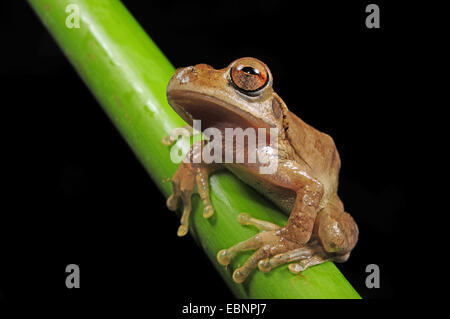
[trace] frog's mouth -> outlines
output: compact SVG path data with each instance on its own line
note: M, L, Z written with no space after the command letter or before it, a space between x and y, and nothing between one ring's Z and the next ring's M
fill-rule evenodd
M216 128L220 130L227 128L241 128L245 130L247 128L271 128L268 124L250 114L236 107L217 98L200 93L191 91L179 90L172 90L167 93L168 102L172 107L189 125L193 126L193 120L201 120L201 129L212 128Z

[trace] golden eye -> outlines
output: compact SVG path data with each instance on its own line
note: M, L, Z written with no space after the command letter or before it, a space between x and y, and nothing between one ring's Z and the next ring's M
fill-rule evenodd
M261 89L268 83L269 77L266 68L262 63L255 59L249 58L244 58L236 61L231 69L231 79L233 83L238 89L244 93L248 93L255 92Z

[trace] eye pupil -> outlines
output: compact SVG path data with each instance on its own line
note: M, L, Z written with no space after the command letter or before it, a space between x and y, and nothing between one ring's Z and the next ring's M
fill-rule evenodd
M258 75L260 74L259 70L255 69L256 68L245 66L247 67L244 67L240 70L243 71L245 73L252 75Z

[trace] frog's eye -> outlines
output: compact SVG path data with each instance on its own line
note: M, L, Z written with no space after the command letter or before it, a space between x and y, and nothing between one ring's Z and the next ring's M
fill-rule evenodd
M260 90L265 87L268 82L269 78L266 68L262 63L255 59L248 58L244 58L239 60L232 66L231 71L231 79L233 83L241 92L246 93L254 93Z

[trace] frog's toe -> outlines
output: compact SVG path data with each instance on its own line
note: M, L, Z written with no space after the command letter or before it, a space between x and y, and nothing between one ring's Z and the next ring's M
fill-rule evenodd
M291 273L296 274L297 274L312 266L320 264L328 260L316 255L315 255L316 256L311 256L303 259L297 262L289 264L288 268Z
M167 199L166 203L166 207L167 206L169 210L174 211L176 210L177 206L178 196L177 196L173 194Z
M189 190L183 190L181 195L183 202L184 207L182 215L180 222L180 225L176 234L180 237L184 236L187 234L188 230L189 218L191 211L191 198L192 192Z
M167 136L166 136L161 140L162 144L166 146L170 146L175 143L176 140L171 136L169 135Z
M187 224L185 225L180 225L178 229L177 234L180 237L182 237L186 235L188 231L188 226Z
M248 277L252 270L256 268L258 263L262 260L267 259L265 258L270 257L272 246L266 245L266 246L259 248L253 255L249 257L242 267L239 268L234 271L233 276L233 280L237 283L242 283Z
M217 259L220 264L224 266L227 266L231 261L233 257L231 253L226 249L223 249L219 251L217 255Z
M305 268L303 264L302 266L302 263L296 262L297 263L292 263L288 265L288 268L291 273L296 274L300 273L301 272L306 269Z
M277 225L270 222L254 218L247 213L243 212L238 215L238 222L242 225L252 225L256 227L261 231L270 231L280 229L281 227Z
M245 269L237 268L233 273L232 277L234 282L239 283L241 283L245 281L245 280L248 276L250 272L249 270Z
M206 218L210 218L214 213L214 209L211 203L209 203L205 205L203 212L203 217Z
M208 169L205 167L196 167L196 181L197 191L201 198L204 206L203 213L203 218L210 218L214 214L214 210L210 198L210 192L208 178L209 174L208 173Z
M166 136L161 140L162 144L166 146L170 146L174 144L181 136L189 137L193 135L194 134L192 126L186 125L185 126L173 129L171 133L167 136Z
M178 179L176 174L172 180L172 188L173 192L172 193L169 197L166 202L166 204L169 210L174 211L177 209L178 200L181 194L179 177Z
M258 262L258 266L259 270L265 273L269 272L272 268L272 266L269 258L265 258L267 259L262 259Z

